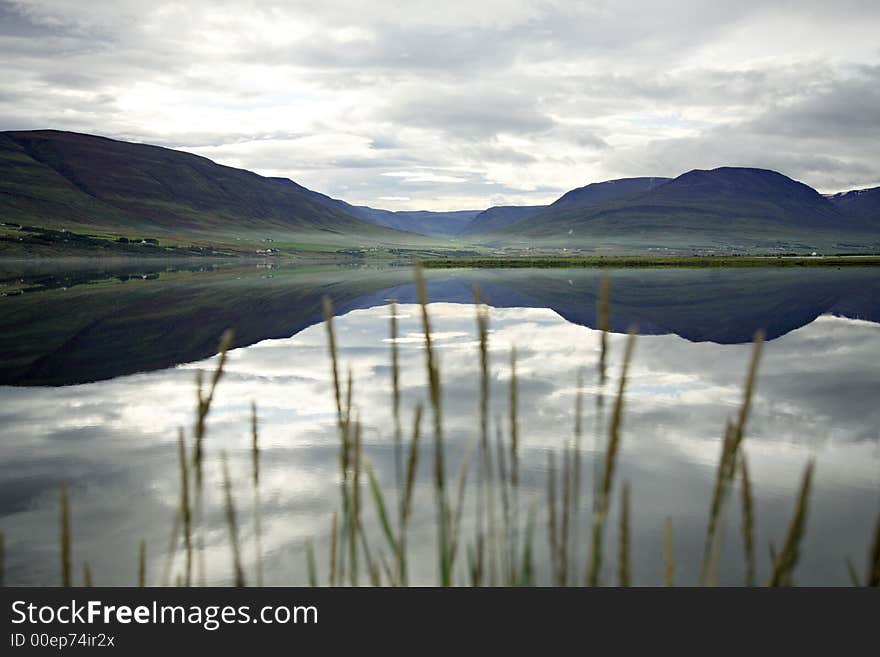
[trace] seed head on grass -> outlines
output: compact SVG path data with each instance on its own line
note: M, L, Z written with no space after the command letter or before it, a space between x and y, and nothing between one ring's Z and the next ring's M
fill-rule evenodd
M87 561L83 563L83 587L91 587L93 586L91 570L88 562Z
M768 586L774 587L785 586L790 586L792 582L792 575L800 556L800 544L805 533L808 501L814 468L812 459L805 469L795 511L790 523L783 547L774 561L772 574Z

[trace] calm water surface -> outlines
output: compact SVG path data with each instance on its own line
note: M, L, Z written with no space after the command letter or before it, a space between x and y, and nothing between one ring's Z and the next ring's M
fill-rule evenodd
M6 582L17 585L58 583L58 485L70 483L75 572L88 560L97 584L133 584L138 542L146 539L150 580L160 580L179 492L176 446L177 427L192 428L195 370L212 368L218 333L232 325L238 336L209 418L206 556L210 584L230 583L231 563L223 515L219 454L227 451L238 504L246 569L253 573L254 541L251 510L249 417L251 400L258 406L263 457L261 489L265 583L305 584L305 541L313 537L323 578L331 514L338 506L338 443L321 299L328 294L337 305L336 329L342 366L353 373L355 406L363 423L365 451L394 500L390 377L389 298L398 298L403 425L410 427L414 406L427 398L424 343L409 270L244 270L212 272L131 272L110 280L38 288L0 300L0 430L0 527L7 537ZM724 423L738 408L754 331L768 332L746 445L754 487L760 576L769 573L768 543L782 544L804 465L812 457L817 464L803 555L794 579L801 584L845 584L847 555L862 568L880 503L880 272L855 270L649 270L612 272L611 378L616 382L627 326L640 328L627 393L618 477L631 485L634 578L638 584L661 584L664 518L673 519L678 582L695 584ZM477 435L479 365L471 287L477 282L490 304L491 417L506 417L510 349L517 348L525 508L531 502L543 514L547 457L572 439L578 374L584 375L584 486L589 489L596 456L602 457L594 409L599 334L595 328L597 271L429 271L430 310L444 388L445 428L452 472ZM420 583L436 582L429 443L425 440L411 543L413 577ZM720 581L739 585L744 578L738 502L729 512ZM536 544L540 581L549 583L545 521L539 516ZM606 553L606 582L615 568L616 517L613 509ZM473 536L472 508L463 520L467 538ZM583 495L583 529L591 496Z

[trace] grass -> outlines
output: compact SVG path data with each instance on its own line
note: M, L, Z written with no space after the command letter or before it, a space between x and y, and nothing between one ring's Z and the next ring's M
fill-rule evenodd
M561 453L549 452L546 485L547 541L550 547L549 577L535 560L537 500L521 501L519 406L516 351L511 349L507 418L496 417L494 447L491 440L489 343L490 337L488 312L477 289L473 292L481 378L473 445L459 460L454 478L444 437L441 375L432 340L430 312L422 272L416 269L423 334L432 444L432 480L436 535L437 585L522 586L548 581L558 586L602 584L606 521L619 488L616 585L638 584L632 541L632 501L629 482L617 485L628 374L637 341L635 328L629 330L607 427L600 421L597 442L602 456L593 478L592 505L587 518L583 518L581 450L582 377L579 373L572 438L564 441ZM339 503L332 515L326 575L323 579L312 539L304 543L308 584L409 586L408 532L414 509L425 408L418 404L407 441L400 425L400 389L396 340L391 341L392 383L390 432L393 436L395 499L386 493L362 447L363 430L353 399L354 384L350 371L344 380L335 333L332 302L325 300L325 314L339 445ZM221 339L216 369L208 376L198 373L195 420L189 445L182 428L177 440L181 497L174 513L166 561L158 582L186 586L207 581L202 537L206 528L203 498L207 421L217 387L222 379L233 334L226 332ZM745 585L757 583L754 496L745 451L746 429L759 368L764 337L759 333L747 368L740 407L723 432L700 569L700 584L717 585L727 508L735 484L740 481ZM263 584L260 514L260 450L257 407L252 405L250 422L255 554L252 577L247 576L241 550L239 517L225 453L221 454L223 499L234 585ZM767 586L793 586L806 531L814 463L808 463L780 549L773 551ZM607 372L610 293L608 278L600 279L597 306L600 326L596 378L599 385L598 409L601 418ZM62 585L71 586L72 540L68 486L63 482L60 491L60 556ZM853 585L880 586L880 520L879 516L863 574L848 558L845 562ZM672 519L666 518L663 527L663 582L669 587L676 583ZM474 527L463 526L469 480L476 479ZM146 544L141 540L137 553L137 582L142 586L148 583ZM579 564L578 541L586 538L589 556ZM83 583L92 584L91 566L83 564ZM396 310L392 304L391 335L397 337ZM372 502L373 514L366 514L364 488ZM5 537L0 533L0 578Z
M814 267L869 266L880 266L880 256L790 256L768 255L764 256L625 256L551 257L436 258L423 261L422 266L431 269L460 268L676 268L695 268Z

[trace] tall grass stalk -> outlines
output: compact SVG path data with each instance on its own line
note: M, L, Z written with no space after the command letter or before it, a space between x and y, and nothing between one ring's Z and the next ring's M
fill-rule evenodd
M551 449L547 454L547 513L551 568L554 585L560 585L561 570L557 512L556 491L556 470L554 453Z
M307 567L309 586L314 587L318 586L318 579L312 539L308 539L306 543Z
M630 328L627 339L615 403L609 424L608 437L600 486L597 492L598 498L594 511L591 528L591 549L586 579L588 586L597 586L600 579L604 526L610 502L610 498L621 437L623 402L629 367L634 349L636 332L634 328Z
M349 384L346 399L346 406L344 410L339 371L339 364L333 318L334 314L331 299L324 297L324 314L331 365L332 386L337 413L337 423L340 439L339 465L340 469L340 489L342 504L341 531L339 535L338 550L338 559L334 557L334 564L338 564L337 583L344 581L346 577L346 565L345 561L346 549L349 550L352 572L352 580L356 582L356 557L357 545L351 509L351 496L349 491L351 446L349 422L350 416L351 385Z
M502 511L502 525L500 541L501 545L501 570L503 574L502 582L510 587L516 583L516 574L517 564L513 558L511 522L510 499L510 483L506 461L506 452L503 439L501 419L496 417L496 455L498 467L499 483Z
M742 508L742 524L744 551L746 567L745 583L747 587L755 586L755 574L756 570L754 548L755 541L754 534L754 512L751 485L745 452L743 451L740 456L740 471L742 484L741 488Z
M459 472L456 490L457 492L455 506L451 513L450 532L450 549L449 566L451 570L454 569L460 538L461 521L465 502L465 496L469 473L470 466L475 448L479 443L470 447L463 457L459 468Z
M401 510L401 519L398 540L398 580L401 586L406 586L408 582L407 563L407 532L415 486L415 482L418 465L419 445L423 408L422 403L417 403L413 420L412 437L407 460L404 492Z
M673 543L673 527L671 518L667 516L664 526L664 582L665 586L670 587L674 586L675 572L674 552Z
M87 561L83 563L83 587L92 587L93 585L91 570L88 562Z
M262 549L261 512L260 483L260 454L256 403L251 403L252 470L254 527L255 541L255 566L257 586L262 588L263 584Z
M180 504L177 517L182 525L185 555L184 580L184 585L188 587L191 585L192 567L192 522L189 495L189 469L186 456L186 450L184 432L180 428L178 436L178 447L181 493ZM172 550L176 549L176 537L173 541Z
M439 565L440 582L442 586L450 586L452 581L449 510L445 486L445 460L443 440L441 387L439 369L433 349L426 288L422 266L417 262L414 267L418 301L421 309L430 399L433 413L434 441L434 472L435 500L437 520Z
M571 535L570 561L567 565L569 582L578 582L578 568L580 528L579 523L580 515L578 506L580 501L582 469L582 444L583 386L583 371L579 368L577 378L577 387L575 399L574 438L571 472L571 494L570 515Z
M794 513L783 545L773 564L773 570L768 585L772 587L791 586L793 572L800 556L800 544L805 533L808 502L814 468L814 463L811 459L806 466Z
M175 510L172 525L172 529L166 554L165 562L163 567L162 576L160 582L163 587L170 585L170 579L177 548L177 543L181 528L181 513L179 508Z
M482 583L483 562L486 545L488 542L488 568L490 584L495 585L497 574L497 529L495 525L495 509L494 480L492 464L492 452L489 439L489 413L490 391L488 343L488 328L489 316L487 306L483 303L478 286L474 285L473 298L476 314L480 361L480 393L479 400L480 436L479 450L480 462L479 487L477 501L478 506L476 534L477 552L474 562L474 578L477 585Z
M510 501L511 507L510 528L510 558L511 564L516 564L518 557L517 546L519 539L519 439L518 408L518 382L516 364L518 358L515 346L511 348L510 357L509 415L510 457L509 465L510 473Z
M71 574L71 540L70 517L67 482L62 482L60 490L60 527L61 563L61 582L63 587L69 587L72 585Z
M865 585L869 587L880 587L880 516L879 514L875 527L873 541L869 555Z
M142 539L139 544L138 559L138 587L142 588L146 586L146 544L144 539Z
M400 413L400 381L398 347L397 300L392 299L390 305L390 332L391 352L392 410L394 429L394 448L395 487L398 503L398 529L402 513L402 485L403 481L402 444L402 431Z
M602 449L605 436L605 419L604 414L605 390L607 381L608 337L610 330L610 279L607 273L603 271L600 277L600 287L596 310L597 314L597 325L599 337L599 354L597 365L598 390L595 399L595 419L594 442L593 475L593 513L596 513L600 497L600 489L602 478L602 461L599 457Z
M0 530L0 587L4 587L5 583L5 537L4 533Z
M621 495L621 503L619 537L618 564L618 583L620 587L629 587L631 583L630 533L630 493L629 482L625 481L622 488Z
M745 427L749 415L764 339L763 332L758 331L754 337L752 356L746 376L742 401L736 422L727 422L720 455L703 552L700 575L700 584L705 585L710 584L719 562L722 542L719 533L719 528L724 518L728 493L736 474L739 452L745 433Z
M234 332L230 328L222 334L218 350L219 354L218 363L212 375L207 394L203 394L203 374L200 369L196 374L197 388L197 405L196 420L194 430L194 444L193 463L195 475L195 516L197 520L199 529L198 536L198 579L201 586L205 585L207 578L204 552L203 481L203 443L206 433L206 420L213 401L217 386L223 376L228 351L232 344L234 337Z
M234 585L237 587L245 587L245 582L244 573L242 568L240 555L238 527L231 483L225 451L221 456L223 475L223 483L225 502L226 518L229 532L234 578Z
M331 524L331 535L329 551L328 570L329 586L336 587L338 582L336 569L338 525L338 513L334 511Z

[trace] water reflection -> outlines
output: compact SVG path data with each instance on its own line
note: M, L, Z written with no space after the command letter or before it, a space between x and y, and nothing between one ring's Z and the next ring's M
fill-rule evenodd
M236 346L247 346L266 339L288 337L322 320L322 297L331 295L339 312L382 305L392 296L403 302L416 301L411 270L402 268L352 270L332 268L258 270L250 269L164 273L155 281L121 276L99 284L27 293L0 300L0 383L20 385L63 385L92 382L202 359L214 353L219 335L230 326L236 330ZM810 270L625 270L612 272L612 331L624 332L634 322L643 334L675 334L693 342L748 343L757 329L764 329L771 340L805 325L824 313L880 322L880 276L870 268ZM549 308L572 323L594 328L599 273L593 270L461 271L427 271L429 297L435 301L469 303L474 283L480 285L484 296L495 308Z
M191 426L194 370L212 366L203 361L108 380L59 388L2 387L0 474L2 527L7 537L8 581L16 585L59 582L57 543L57 485L64 478L71 482L75 562L89 561L97 583L124 584L135 582L137 543L147 539L150 573L156 579L162 568L178 491L175 444L177 426ZM880 409L876 357L880 350L880 327L869 321L824 315L771 341L765 349L746 447L754 480L758 546L783 539L803 464L813 455L818 461L806 542L795 582L802 584L840 584L846 581L844 556L863 562L880 501ZM337 440L324 326L318 322L289 337L265 340L233 351L209 423L207 477L210 532L207 537L210 582L232 581L220 491L219 452L228 450L238 500L248 571L253 557L248 423L250 400L258 402L264 453L262 492L266 583L305 583L304 541L313 535L324 578L330 518L338 497ZM673 517L679 582L695 583L724 419L738 406L750 345L688 341L658 319L646 323L651 334L638 338L626 408L619 476L631 482L635 582L656 585L662 579L662 533L665 516ZM497 307L491 309L492 416L505 417L508 349L517 345L525 504L534 499L543 508L546 454L571 436L578 370L585 370L585 434L595 435L593 404L597 333L553 309L501 298L499 292L523 287L486 276L479 282ZM386 488L392 486L388 306L362 293L348 305L372 304L369 308L351 310L336 320L342 363L354 373L354 402L365 425L365 449ZM430 306L444 387L445 420L452 468L477 435L478 362L473 307L441 301ZM417 308L404 304L399 309L404 426L409 426L415 403L426 398L423 345ZM421 471L411 543L414 581L436 582L429 446L424 448ZM729 584L742 583L742 562L738 512L730 514L720 581ZM615 281L619 309L630 307L641 319L662 317L658 309L645 302L646 279L632 277L630 287ZM448 275L431 280L434 297L469 292L471 278ZM548 583L546 535L539 530L536 545L542 582ZM616 378L624 336L611 335L611 371ZM407 283L389 287L386 277L375 296L392 293L407 301ZM590 439L584 444L584 476L592 472L596 446ZM532 281L531 291L560 287L558 277ZM684 301L669 300L659 308L671 318ZM759 549L759 573L768 573L768 557ZM594 280L584 273L584 296ZM753 305L762 309L768 301L756 298ZM466 516L464 526L470 534L473 520Z

